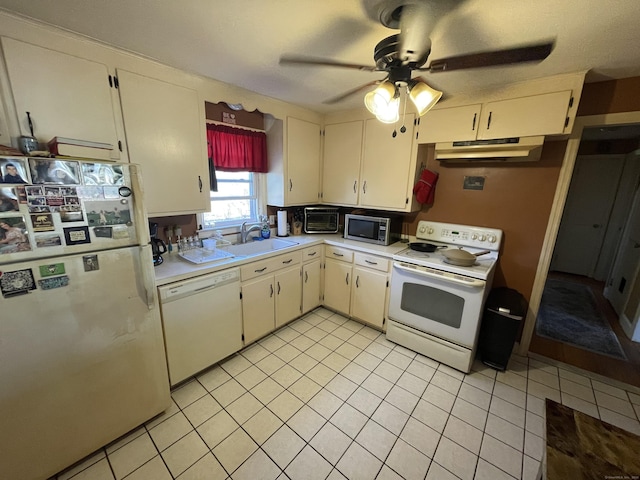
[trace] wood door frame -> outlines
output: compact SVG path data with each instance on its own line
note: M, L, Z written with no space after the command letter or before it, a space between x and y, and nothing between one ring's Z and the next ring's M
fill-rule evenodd
M564 209L582 135L584 129L590 127L640 123L640 111L627 112L577 117L568 140L561 168L539 260L533 285L527 314L520 343L516 353L527 356L535 327L536 320L558 233L560 223Z

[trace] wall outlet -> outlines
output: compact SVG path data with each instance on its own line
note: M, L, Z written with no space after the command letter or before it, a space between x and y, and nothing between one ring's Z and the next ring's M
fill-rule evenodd
M276 216L274 215L269 215L269 224L270 226L274 226L276 222Z

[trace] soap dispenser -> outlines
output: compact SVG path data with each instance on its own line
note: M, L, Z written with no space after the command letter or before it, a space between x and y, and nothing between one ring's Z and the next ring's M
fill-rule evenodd
M261 217L262 225L261 232L261 236L264 240L270 238L270 229L268 221L268 217L266 215Z

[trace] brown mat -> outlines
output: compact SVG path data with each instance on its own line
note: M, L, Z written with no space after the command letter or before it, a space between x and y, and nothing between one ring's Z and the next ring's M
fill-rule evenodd
M640 478L640 437L627 431L547 399L546 404L547 448L547 480L572 480L591 479L596 480L615 479L628 480Z

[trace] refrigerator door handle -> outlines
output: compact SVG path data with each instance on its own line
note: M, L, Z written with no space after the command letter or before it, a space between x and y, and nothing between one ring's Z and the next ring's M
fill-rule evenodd
M144 284L144 288L146 295L146 301L148 309L151 310L155 307L155 278L153 270L153 259L150 245L140 246L140 260L142 263L142 280Z

